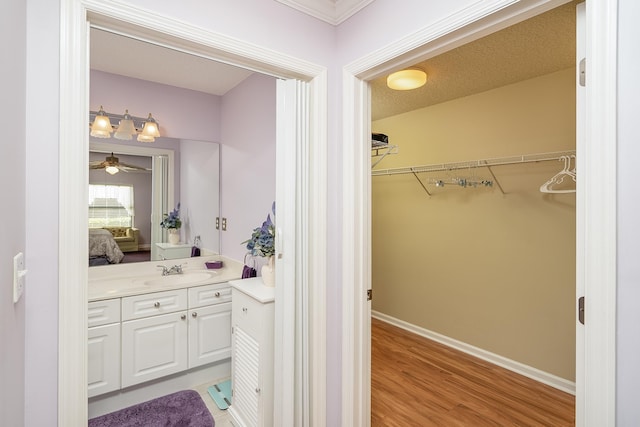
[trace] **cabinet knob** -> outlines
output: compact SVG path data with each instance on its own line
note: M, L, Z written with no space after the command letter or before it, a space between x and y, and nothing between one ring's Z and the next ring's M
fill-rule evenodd
M197 317L197 312L193 312L192 315L193 318Z
M186 319L186 315L184 314L182 315L181 316L181 320L185 320Z
M213 295L215 295L215 297L220 297L220 292L217 292Z
M246 307L243 307L242 310L245 314L248 310Z
M255 391L258 395L260 392L260 388L256 388Z
M160 302L155 302L154 305L155 308L159 308L160 306Z

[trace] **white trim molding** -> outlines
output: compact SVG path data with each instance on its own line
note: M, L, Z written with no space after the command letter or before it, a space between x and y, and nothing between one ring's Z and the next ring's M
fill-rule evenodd
M496 365L544 384L548 385L564 392L575 395L575 382L570 381L528 365L513 360L469 344L412 324L377 311L372 311L372 317L423 337L447 346Z
M368 426L370 422L369 403L370 364L365 341L370 340L370 311L363 301L366 290L371 287L369 242L371 230L361 227L367 220L370 207L370 181L364 176L371 172L362 166L362 156L369 151L368 81L388 72L431 57L565 3L568 0L496 0L479 2L349 64L343 69L343 230L342 243L343 257L342 426ZM586 308L585 347L575 349L585 352L585 370L576 374L576 408L586 410L576 414L577 426L611 426L615 425L616 238L616 192L611 190L616 182L616 71L617 0L605 0L587 3L587 135L584 152L578 153L581 162L578 186L584 186L585 202L577 204L577 215L583 217L582 228L577 230L577 265L583 267L576 278L584 278Z
M372 0L275 0L280 3L284 4L304 13L333 25L338 25L374 1Z
M578 247L577 258L581 258L582 274L584 281L585 313L584 340L584 397L577 396L576 405L584 411L576 413L576 425L591 427L616 425L616 301L617 263L617 190L617 165L617 53L618 21L617 0L586 1L586 121L584 152L577 152L577 158L581 158L580 169L584 187L581 216L583 229L576 230L583 238L582 247Z
M283 403L280 413L283 418L292 420L296 402L312 402L314 414L320 414L323 421L326 411L326 366L325 333L326 315L325 298L326 256L326 173L327 84L326 68L279 52L184 23L156 13L114 0L62 0L61 8L60 58L61 62L60 85L59 198L60 202L59 251L59 282L58 426L87 425L87 264L80 260L87 260L87 196L89 139L86 124L89 94L89 25L102 28L211 59L220 61L284 79L294 80L312 94L293 108L292 115L300 122L305 119L308 124L303 130L314 154L296 158L295 181L308 183L293 194L285 194L288 206L295 206L298 210L288 215L296 223L284 227L295 234L283 236L296 244L295 261L282 268L292 268L307 289L306 300L296 304L296 286L281 289L292 294L281 298L291 305L285 309L308 325L309 336L303 342L290 342L298 322L281 324L288 331L279 333L285 340L282 348L298 348L300 364L311 367L310 377L295 378L296 388L291 390L294 384L279 382L286 389L275 390L276 395L295 395L297 400ZM301 412L306 425L313 425L308 418L311 410L306 403ZM286 426L279 419L274 424ZM305 154L309 147L300 147Z

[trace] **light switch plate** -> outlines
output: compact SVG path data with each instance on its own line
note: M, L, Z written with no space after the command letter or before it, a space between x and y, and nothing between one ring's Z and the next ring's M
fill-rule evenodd
M24 292L25 278L27 272L24 267L24 254L21 252L14 256L13 269L13 302L17 303Z

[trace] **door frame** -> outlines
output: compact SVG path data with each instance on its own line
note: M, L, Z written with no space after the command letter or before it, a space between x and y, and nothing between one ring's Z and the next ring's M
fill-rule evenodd
M369 80L436 55L568 2L564 0L499 0L490 2L478 2L412 34L345 66L343 70L343 213L343 258L342 426L370 426L370 323L371 307L365 295L371 284L371 206L370 145L371 124ZM576 366L576 426L615 425L616 347L615 333L616 307L616 191L616 152L617 0L586 1L587 58L586 122L584 143L577 147L580 166L578 177L576 248L577 289L584 288L587 321L582 348L575 349L584 353L583 364Z
M59 253L58 298L58 426L87 425L87 294L88 266L80 260L87 260L87 196L89 139L87 130L89 105L89 27L94 25L187 52L295 82L309 95L302 99L290 92L283 94L277 88L277 97L287 99L286 107L278 108L276 162L288 171L276 178L276 202L289 210L278 215L280 233L275 239L280 252L276 262L279 281L297 281L277 284L276 292L282 303L276 305L276 351L297 359L303 368L286 377L276 369L276 395L296 396L295 400L283 400L275 407L276 425L295 426L297 419L305 419L309 425L324 425L326 400L325 330L326 222L327 71L325 67L256 45L184 23L150 11L110 0L63 0L61 4L59 174ZM308 339L302 340L297 337L296 325L305 325ZM286 192L285 183L296 182L296 192ZM310 408L313 408L314 420L309 420ZM297 291L307 300L300 301Z

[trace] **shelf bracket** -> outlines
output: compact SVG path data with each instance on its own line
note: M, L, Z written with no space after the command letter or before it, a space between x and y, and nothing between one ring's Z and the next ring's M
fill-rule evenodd
M391 154L397 154L399 151L399 147L396 145L390 145L382 147L372 147L372 157L381 157L371 164L371 168L375 167L379 163L387 156ZM380 152L382 149L384 153L380 154ZM373 153L375 150L375 154Z
M497 179L490 165L487 165L487 168L491 175L494 181L500 190L503 195L505 195L503 188Z
M423 183L418 176L415 171L412 171L412 172L414 176L420 184L426 193L430 196L431 196L431 194Z

